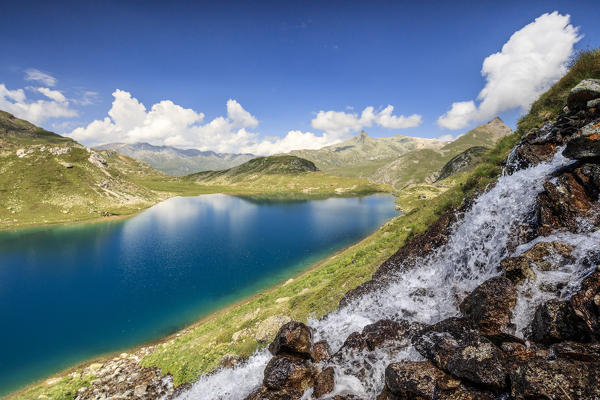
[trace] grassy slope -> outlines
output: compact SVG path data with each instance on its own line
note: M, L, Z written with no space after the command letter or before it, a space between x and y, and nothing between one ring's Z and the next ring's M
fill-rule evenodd
M108 165L99 167L89 161L90 153L82 146L70 139L48 132L29 123L2 112L0 116L0 229L64 222L71 222L96 218L106 215L132 213L155 203L164 197L144 187L134 183L132 179L155 177L162 175L146 165L130 158L111 152L98 152L106 161ZM68 149L66 154L54 154L48 149ZM29 153L22 158L17 155L18 150L24 150Z
M490 123L478 126L450 143L437 150L427 149L415 150L400 156L395 160L385 165L371 175L371 181L390 185L396 188L403 188L409 185L425 182L429 177L434 178L436 173L440 171L452 158L470 148L477 146L492 147L499 140L498 133L503 131L493 126L499 124L492 120Z
M428 191L430 197L419 198L418 191L399 200L406 210L405 215L395 218L363 241L330 258L296 278L289 284L275 287L236 307L216 314L206 322L197 324L169 338L152 354L142 360L145 366L157 365L164 373L171 372L177 383L191 382L201 374L212 370L224 354L249 355L259 344L250 336L258 321L270 316L283 313L303 321L311 313L320 316L334 309L344 293L370 278L373 272L381 262L415 235L423 231L445 211L462 203L464 198L485 187L497 179L508 154L520 137L533 127L538 126L557 115L560 108L556 104L564 104L566 94L579 80L588 77L600 78L600 51L582 53L567 75L540 98L534 105L530 114L521 119L516 132L500 140L486 155L483 162L472 171L461 174L443 182L453 187L436 187ZM41 384L32 386L12 396L15 399L31 399L43 394L55 399L73 399L72 393L85 382L74 383L71 377L66 376L52 385ZM243 328L249 329L249 335L237 342L232 342L232 335ZM287 301L276 303L274 300L289 297ZM539 111L549 111L541 118ZM52 393L68 393L58 395Z

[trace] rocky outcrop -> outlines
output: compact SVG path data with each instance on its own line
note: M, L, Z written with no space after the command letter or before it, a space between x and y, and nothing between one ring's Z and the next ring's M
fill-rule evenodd
M572 260L571 255L574 247L557 241L553 242L540 242L536 244L530 249L517 256L504 259L501 263L501 270L504 276L510 280L515 284L521 284L525 280L534 280L536 275L534 269L545 271L555 270L560 263L568 262Z
M310 328L303 324L292 320L281 327L274 341L270 344L269 349L270 352L275 355L281 355L296 356L300 358L309 359L313 360L315 358L313 350L312 335Z
M567 106L569 110L576 111L587 108L589 102L600 97L600 79L584 79L571 90L567 98Z
M567 230L573 232L578 232L581 226L581 222L585 220L594 225L598 225L600 221L600 205L597 200L600 188L597 184L600 180L600 165L594 164L584 164L570 167L561 173L555 181L551 180L544 184L544 191L538 195L537 204L537 235L547 236L556 230Z
M459 308L463 315L468 319L479 329L482 334L488 334L492 335L500 333L506 330L509 326L512 312L517 300L517 292L512 282L504 277L496 277L488 280L479 286L460 304Z

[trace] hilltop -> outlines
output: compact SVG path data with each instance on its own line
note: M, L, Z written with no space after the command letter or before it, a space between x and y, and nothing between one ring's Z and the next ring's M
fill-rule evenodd
M4 228L47 223L82 220L111 215L128 214L147 207L165 197L135 183L136 179L163 175L145 164L112 151L97 151L89 149L70 139L45 130L5 112L0 112L0 205L0 226Z
M251 195L262 197L288 197L293 194L295 198L359 195L391 190L385 186L374 184L362 178L336 176L320 171L313 162L293 155L275 155L266 157L258 157L238 166L222 171L206 171L182 177L181 180L195 183L205 187L214 187L214 190Z
M431 183L437 180L443 166L454 157L473 147L480 147L491 148L502 138L509 135L513 132L500 118L496 117L488 123L480 125L457 138L453 141L437 149L424 149L412 151L402 155L375 171L370 177L374 182L391 185L398 189L410 184L421 183Z
M131 144L121 143L111 143L95 147L99 150L112 150L146 163L158 170L172 176L181 176L202 171L215 170L224 170L241 164L255 157L254 155L250 154L218 153L213 151L202 151L195 149L182 149L171 146L157 146L146 143L135 143Z
M478 146L490 148L500 139L510 134L512 130L498 117L491 121L475 128L451 142L447 142L439 140L396 135L391 137L373 138L363 131L358 135L344 142L317 150L298 150L288 153L312 161L319 169L332 174L341 176L364 177L378 183L391 185L400 188L409 184L435 180L444 164L455 156L472 147Z

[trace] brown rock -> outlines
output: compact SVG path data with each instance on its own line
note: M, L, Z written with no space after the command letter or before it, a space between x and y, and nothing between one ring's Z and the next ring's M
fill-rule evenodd
M561 359L567 359L579 361L596 362L600 362L600 343L588 343L566 342L562 342L550 346L550 352L551 356Z
M501 263L501 267L503 274L515 284L519 284L526 280L535 280L535 273L532 267L545 271L557 269L563 262L573 260L570 256L573 250L572 246L555 241L553 242L541 242L536 244L530 249L517 256L504 259Z
M274 355L282 355L286 354L301 357L307 359L314 359L312 340L312 333L309 327L302 323L301 322L291 321L281 327L274 340L269 347L269 351Z
M482 334L494 334L505 330L509 325L512 312L517 300L517 293L511 281L503 277L495 277L486 281L480 285L470 294L465 299L459 306L460 310L466 318L473 322L476 327L480 330Z
M553 299L542 304L537 308L533 319L529 327L529 336L534 342L545 344L557 343L562 341L576 339L581 337L581 330L579 322L569 302Z
M584 279L581 286L581 290L572 296L570 300L570 304L574 312L583 322L587 330L587 335L597 340L600 336L600 272L594 272Z
M317 375L313 393L313 398L319 398L333 391L335 385L334 378L334 367L328 367Z
M578 133L578 134L568 141L567 145L563 153L564 156L572 159L585 160L594 159L600 157L600 121L596 121L584 126Z
M380 320L375 323L368 325L363 328L362 335L369 350L373 351L377 348L386 343L402 340L410 327L409 323L405 321L398 322L391 320Z
M322 340L318 342L317 342L313 345L314 361L317 363L327 360L331 357L331 349L329 345L326 340Z
M393 395L402 398L412 399L413 398L436 399L440 392L455 391L460 385L460 381L445 373L434 366L431 362L427 361L412 362L406 361L388 365L385 372L385 381L387 390Z
M544 191L537 196L537 231L539 235L547 236L557 229L566 229L572 232L577 232L581 227L581 220L588 220L594 225L598 225L600 221L598 210L597 194L599 189L595 184L595 179L594 175L597 168L591 165L583 166L584 167L572 168L562 173L555 183L549 181L544 184Z
M303 393L290 390L273 390L262 386L256 390L246 397L245 400L295 400L300 399Z
M496 391L505 388L507 372L505 368L505 354L489 340L476 331L468 320L459 318L450 318L436 324L425 330L413 340L414 346L421 354L432 362L439 368L462 380L466 380L481 387L486 387Z
M552 360L532 359L516 365L510 372L512 398L519 400L524 399L562 399L566 400L585 399L600 399L600 364L567 360Z
M315 371L309 360L282 356L275 356L270 361L265 368L263 384L266 388L274 390L289 389L302 392L313 384Z

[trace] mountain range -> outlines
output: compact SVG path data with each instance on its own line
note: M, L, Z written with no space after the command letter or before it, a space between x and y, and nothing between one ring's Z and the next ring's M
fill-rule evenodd
M256 156L249 154L218 153L211 151L202 151L195 149L182 149L170 146L157 146L142 142L130 144L122 143L111 143L95 147L100 150L112 150L146 163L158 170L172 176L181 176L201 171L212 170L224 170L242 164Z

